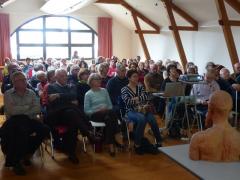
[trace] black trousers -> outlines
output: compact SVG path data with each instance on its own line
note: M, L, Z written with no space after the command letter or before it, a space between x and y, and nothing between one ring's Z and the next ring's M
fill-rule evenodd
M87 118L77 107L71 106L69 107L65 107L65 108L50 112L48 117L47 124L50 126L53 133L54 142L56 143L54 147L58 147L66 153L70 155L75 153L76 148L77 144L77 140L78 130L80 130L81 134L84 136L89 136L89 131L91 131L92 127ZM62 134L60 134L56 131L56 127L57 127L60 126L66 127L66 131Z
M120 132L120 126L119 128L117 117L115 113L111 110L106 110L108 111L103 111L97 112L91 115L91 121L96 122L104 122L106 124L105 131L106 132L105 136L105 140L107 144L114 144L115 142L115 134L116 134Z
M33 154L35 151L40 145L44 139L45 138L49 135L50 130L47 126L40 122L29 118L28 116L24 115L15 115L17 116L13 116L4 123L1 129L1 134L2 142L1 140L2 150L3 152L6 156L6 164L13 166L17 163L18 163L27 155Z

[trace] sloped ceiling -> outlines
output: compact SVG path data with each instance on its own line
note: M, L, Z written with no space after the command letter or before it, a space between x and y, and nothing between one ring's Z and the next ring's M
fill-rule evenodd
M199 27L210 26L208 27L214 26L218 26L218 15L215 0L173 0L174 3L182 9L186 11L190 15L199 22ZM139 11L154 22L161 27L168 27L169 25L166 11L161 0L124 0L128 3L134 8ZM131 16L130 12L120 5L112 4L105 4L97 3L96 5L108 13L119 21L131 30L135 30L135 26ZM227 4L226 5L227 10L229 18L235 20L240 20L240 14L239 14ZM186 21L175 13L174 14L178 25L190 25ZM140 22L142 29L150 30L151 28L143 22Z

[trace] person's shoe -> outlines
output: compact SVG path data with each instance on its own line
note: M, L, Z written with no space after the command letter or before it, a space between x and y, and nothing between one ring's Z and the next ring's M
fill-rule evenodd
M22 176L26 175L26 172L23 166L19 163L17 163L17 164L13 166L13 172L17 175Z
M161 143L157 143L153 146L158 149L158 148L163 146L162 145Z
M146 153L156 155L160 153L161 152L157 149L159 148L157 148L153 145L149 146L148 146L144 148L144 150Z
M68 158L73 164L79 164L79 160L76 155L69 155Z
M138 147L134 146L135 153L139 155L143 155L145 153L143 148L140 146Z

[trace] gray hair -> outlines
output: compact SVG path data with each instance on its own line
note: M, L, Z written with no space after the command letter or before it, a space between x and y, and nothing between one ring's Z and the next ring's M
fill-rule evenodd
M38 71L37 73L36 71L36 76L38 80L41 76L45 76L46 77L47 76L45 72L43 71Z
M89 76L87 84L90 86L91 86L92 81L95 80L101 80L101 76L97 73L93 73Z
M20 71L18 71L14 72L12 75L11 73L11 78L10 76L12 83L14 81L16 77L21 76L23 76L25 79L26 77L24 73Z
M98 71L99 73L103 71L103 69L108 68L109 68L109 64L105 62L98 65Z
M57 76L61 73L63 73L63 72L67 74L67 71L64 69L60 68L55 71L55 76Z

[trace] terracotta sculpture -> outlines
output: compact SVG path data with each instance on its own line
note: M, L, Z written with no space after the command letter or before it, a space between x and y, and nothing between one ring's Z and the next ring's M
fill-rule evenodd
M197 133L193 135L190 145L189 154L190 159L195 160L219 161L240 161L240 133L235 129L228 123L228 117L230 112L232 108L232 98L227 92L223 91L217 91L212 94L209 100L208 108L208 112L206 122L208 125L212 125L211 127L203 131Z

